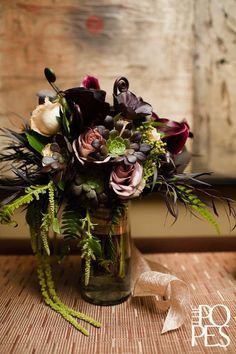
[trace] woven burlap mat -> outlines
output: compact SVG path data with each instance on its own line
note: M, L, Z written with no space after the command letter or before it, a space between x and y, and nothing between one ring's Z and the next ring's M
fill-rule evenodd
M191 347L191 321L187 321L180 329L160 335L166 314L157 309L155 297L131 298L126 302L112 307L102 307L89 304L80 299L78 281L79 257L71 256L64 263L57 267L55 274L55 280L59 296L67 304L72 307L88 314L102 322L102 329L97 329L85 324L91 334L87 338L77 331L60 316L43 304L36 277L35 260L33 256L0 256L0 354L50 353L81 354L128 354L161 353L166 354L177 353L236 353L236 282L235 278L236 262L236 253L230 252L221 253L193 253L159 254L146 255L148 260L157 262L174 271L177 276L188 283L191 291L191 301L193 309L202 304L212 305L223 304L227 306L231 313L231 318L226 332L230 338L230 344L227 348L217 347L206 347L203 340L199 339L197 346ZM222 308L216 309L216 315L222 318Z

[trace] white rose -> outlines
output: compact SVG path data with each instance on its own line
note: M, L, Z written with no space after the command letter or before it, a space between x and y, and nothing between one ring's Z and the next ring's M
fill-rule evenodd
M155 141L159 141L161 138L160 132L159 134L156 129L152 129L149 133L148 136L149 140L154 142Z
M60 117L60 109L61 105L57 102L53 103L49 101L48 97L45 98L45 103L43 104L38 105L34 111L32 113L30 122L31 124L31 129L45 136L50 136L55 134L59 132L60 130L60 124L58 120L58 117Z

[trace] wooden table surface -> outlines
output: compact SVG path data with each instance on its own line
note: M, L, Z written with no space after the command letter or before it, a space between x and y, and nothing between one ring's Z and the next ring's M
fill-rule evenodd
M35 260L33 256L0 256L0 354L53 353L78 354L115 354L151 354L161 353L166 354L177 353L236 353L236 252L217 252L215 253L189 253L147 254L146 258L160 263L175 271L177 275L188 283L191 291L191 305L193 309L201 305L207 305L212 306L221 304L227 306L231 315L228 328L222 330L231 339L228 347L205 347L203 337L197 340L197 346L191 347L191 323L190 319L180 329L161 335L161 330L166 314L156 309L156 297L138 298L131 298L125 303L109 307L102 307L89 304L80 299L78 288L78 271L79 257L71 256L56 269L55 276L58 293L63 301L70 306L88 314L102 322L102 328L98 329L85 325L90 332L90 337L85 337L43 303L38 286L35 269ZM224 321L225 315L223 307L215 307L214 321ZM214 341L223 344L227 341L221 336L216 328L211 328L211 333L215 334Z

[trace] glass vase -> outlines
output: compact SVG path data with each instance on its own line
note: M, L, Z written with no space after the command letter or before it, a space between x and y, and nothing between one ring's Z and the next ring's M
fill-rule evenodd
M91 219L94 225L93 236L99 240L101 247L101 255L91 262L90 275L88 284L86 286L84 277L85 271L85 263L83 258L81 264L81 295L83 299L91 303L99 305L113 305L118 304L124 301L129 297L131 290L131 256L130 233L130 227L128 207L122 211L121 215L116 216L116 221L112 223L112 214L111 209L101 208L92 214Z

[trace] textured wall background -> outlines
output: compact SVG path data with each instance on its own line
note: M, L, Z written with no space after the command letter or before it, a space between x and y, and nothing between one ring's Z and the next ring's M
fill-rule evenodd
M193 88L194 102L193 110L194 114L194 131L195 135L194 144L194 152L201 155L194 164L194 169L207 168L210 170L236 177L236 64L236 2L233 0L226 0L222 1L214 0L199 0L194 2L194 66L194 84Z
M193 23L193 5L191 0L174 1L170 0L147 0L138 2L133 0L122 1L118 0L105 1L67 0L63 1L53 0L42 0L36 2L32 0L12 1L1 0L0 5L1 38L0 53L0 79L1 87L0 126L8 124L9 117L13 117L13 112L28 118L36 103L35 92L42 88L48 87L43 75L43 70L45 66L53 67L58 77L58 85L63 89L78 85L86 74L92 74L99 77L103 88L109 92L111 97L113 83L117 76L123 75L129 78L131 90L153 104L154 109L162 116L171 116L177 119L187 118L192 121L192 89L193 71L192 67L193 39L192 27Z
M208 170L236 177L236 95L236 4L234 0L180 0L128 0L124 2L120 0L62 0L0 0L0 127L15 124L17 114L28 119L37 102L35 94L40 89L49 88L43 76L44 66L53 67L58 77L58 85L63 89L78 85L85 74L91 74L99 77L102 87L110 93L107 100L111 100L113 82L117 76L123 75L129 78L131 91L151 102L156 112L161 116L179 120L187 117L195 136L192 151L199 156L192 161L195 170ZM140 225L140 217L143 212L148 217L152 215L153 204L149 201L144 204L134 203L133 216L134 232L143 236L144 224ZM178 226L166 230L148 222L147 235L164 234L179 235L184 225L179 221ZM209 233L206 224L199 224L192 221L186 221L185 234ZM163 215L162 204L157 204L157 215ZM0 235L6 235L6 229L1 227ZM25 229L18 229L17 234L26 233Z

